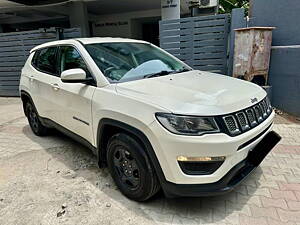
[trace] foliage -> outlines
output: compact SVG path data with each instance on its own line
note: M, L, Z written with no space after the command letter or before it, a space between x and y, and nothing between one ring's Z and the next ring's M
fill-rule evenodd
M219 12L222 13L231 13L232 9L237 8L245 8L247 14L249 7L249 0L220 0L220 7Z

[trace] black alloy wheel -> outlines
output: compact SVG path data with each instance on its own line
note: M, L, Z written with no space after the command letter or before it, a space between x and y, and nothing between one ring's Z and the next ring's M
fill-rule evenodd
M48 132L48 131L47 127L43 126L40 121L39 117L36 110L33 105L29 102L27 102L26 107L26 113L28 120L30 126L33 132L38 136L43 136L47 134Z
M124 186L125 184L129 189L134 190L138 189L140 185L140 171L135 159L130 153L121 146L117 146L115 151L114 154L114 165L119 177Z
M112 136L109 141L107 147L107 162L109 171L117 186L124 195L133 200L138 201L146 201L158 192L160 188L160 185L156 175L155 171L149 158L146 153L144 146L138 141L133 137L127 134L123 133L119 133Z

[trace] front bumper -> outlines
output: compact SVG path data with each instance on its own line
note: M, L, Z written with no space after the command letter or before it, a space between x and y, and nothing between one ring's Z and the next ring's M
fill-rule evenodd
M146 135L148 137L158 161L159 166L163 172L162 177L168 182L176 184L204 184L215 183L222 179L234 166L246 159L249 152L263 139L265 135L272 131L273 120L275 115L274 111L266 120L256 127L244 133L234 137L232 137L224 133L208 134L200 136L189 136L172 134L155 121L149 126L150 130ZM207 175L191 175L187 174L181 169L177 159L178 156L197 157L225 157L225 161L214 173Z
M272 131L267 134L264 137L256 146L253 150L249 151L248 156L242 161L233 167L223 178L218 181L213 183L203 184L175 184L167 181L162 184L165 194L169 197L177 197L184 196L188 197L205 196L222 194L230 191L248 176L263 160L272 149L282 138L275 132Z

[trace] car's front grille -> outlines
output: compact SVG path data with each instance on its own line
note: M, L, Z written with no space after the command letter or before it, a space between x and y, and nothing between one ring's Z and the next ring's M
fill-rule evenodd
M224 117L223 118L227 128L231 134L236 135L240 133L240 132L237 121L236 120L234 116L233 115L229 115Z
M254 113L255 111L256 118L258 122L259 123L263 121L263 115L261 111L261 109L259 105L259 104L258 104L253 107L254 109Z
M239 123L242 130L242 131L246 131L250 129L250 127L246 114L244 112L240 112L236 114L238 120L238 124Z
M253 106L244 110L240 111L239 112L227 115L222 118L226 128L227 128L228 132L231 136L235 136L242 133L247 131L261 123L271 114L272 110L269 100L266 98L254 106Z

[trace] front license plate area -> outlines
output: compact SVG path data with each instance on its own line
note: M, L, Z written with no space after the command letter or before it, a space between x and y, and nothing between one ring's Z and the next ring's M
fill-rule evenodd
M281 138L276 132L272 131L271 130L255 147L255 148L250 151L248 155L248 161L255 166L258 166L268 154L275 146L281 139Z

